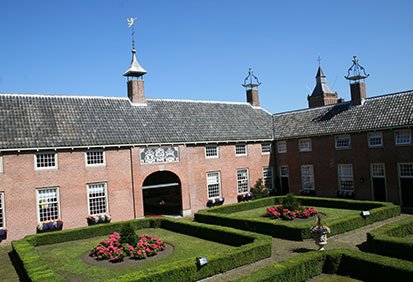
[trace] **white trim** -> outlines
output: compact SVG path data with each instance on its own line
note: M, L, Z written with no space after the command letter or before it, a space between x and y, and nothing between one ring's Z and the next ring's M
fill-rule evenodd
M204 154L206 159L214 159L219 158L219 148L218 144L206 144L204 147ZM216 155L207 156L209 155L207 155L207 150L208 146L210 148L215 148L216 150Z
M264 142L262 143L261 144L261 155L267 155L271 154L272 150L272 146L273 147L271 142ZM269 145L269 151L267 152L263 152L263 145Z
M0 154L0 173L4 173L4 166L3 155Z
M207 197L208 199L212 199L217 197L221 197L222 193L221 178L221 171L207 171L206 174L206 182L207 188L206 193L207 191ZM217 173L218 175L219 194L218 196L210 197L209 197L208 174L212 173Z
M343 134L341 135L335 135L334 138L335 149L338 150L344 150L351 149L351 135L349 134ZM347 139L348 137L348 146L342 146L338 147L337 145L337 141L340 139Z
M337 173L338 187L338 191L343 191L355 192L354 174L353 164L345 163L339 163L341 164L337 164ZM340 184L341 184L340 180L343 175L340 175L340 172L343 170L339 169L344 166L351 166L351 175L352 185L352 189L351 191L347 190L342 190Z
M299 139L298 142L299 152L311 152L312 150L312 142L311 138L306 138L302 139ZM301 144L307 142L309 142L309 147L302 148Z
M262 178L264 186L266 183L265 179L267 179L264 176L264 170L266 169L270 172L271 176L271 187L266 187L269 188L272 190L276 189L275 188L274 183L274 174L273 167L271 166L263 166L262 169Z
M280 140L282 141L277 141L277 153L281 154L282 153L287 153L288 151L287 145L287 141L285 140ZM285 150L280 150L279 144L285 144Z
M240 194L245 193L250 191L250 184L249 169L247 168L238 168L240 169L236 169L237 188L237 194ZM247 188L247 191L240 192L239 190L239 186L238 171L246 171Z
M102 184L104 185L105 199L105 213L109 213L109 204L108 206L109 199L108 194L107 183L105 182L97 182L93 183L90 183L86 184L87 192L87 199L88 215L92 215L90 212L90 201L89 185L98 185ZM101 213L96 213L99 214ZM95 215L97 214L92 214Z
M4 194L6 194L2 191L1 193L0 191L0 199L1 205L0 209L2 210L2 217L3 215L2 221L3 219L2 224L4 226L0 227L0 229L6 229L6 219L5 198Z
M39 192L37 191L43 190L47 190L56 189L57 206L58 214L57 219L61 218L60 203L60 196L59 187L57 186L50 186L52 187L48 187L36 188L36 203L37 217L37 221L38 223L42 223L40 220L39 200Z
M58 168L58 153L53 151L41 151L43 152L38 152L34 154L34 169L38 171L49 170L57 170ZM40 155L44 155L47 154L53 154L54 156L54 160L55 164L54 166L44 167L37 167L37 156Z
M237 143L237 145L236 143L234 147L235 151L235 155L236 157L243 156L247 156L248 154L248 145L245 143ZM245 150L245 153L239 154L237 154L237 146L244 146Z
M150 189L159 188L170 187L177 186L180 184L176 182L172 183L160 184L152 185L142 186L142 189Z
M300 167L300 174L301 186L301 190L309 190L314 191L315 189L315 181L314 172L314 168L313 164L302 164ZM310 181L309 184L311 184L311 187L304 187L304 184L303 177L308 177ZM304 175L303 172L303 168L306 169L308 169L309 174L308 175Z
M371 148L379 148L384 146L384 143L383 136L382 132L375 132L377 131L373 132L367 133L367 137L368 147ZM374 138L380 137L381 141L381 144L377 144L373 145L370 144L370 138L373 138L371 137L376 137Z
M87 150L84 152L85 160L85 166L88 167L102 167L106 166L106 153L104 149L100 149L96 148L97 149L91 149ZM87 154L93 152L102 152L103 158L103 163L92 164L88 164L88 158Z

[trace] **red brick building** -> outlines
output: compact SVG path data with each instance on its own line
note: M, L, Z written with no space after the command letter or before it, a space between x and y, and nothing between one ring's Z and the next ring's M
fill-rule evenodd
M309 109L274 114L274 137L276 144L275 154L277 182L284 193L288 192L330 197L353 197L357 199L364 199L393 202L406 207L413 207L413 144L412 140L413 112L413 91L409 91L367 98L364 79L368 76L361 67L356 74L346 76L350 81L351 101L344 102L336 97L336 103L330 103L331 91L322 91L328 89L323 71L319 68L316 79L316 86L313 93L309 98ZM351 70L359 66L356 56ZM318 103L314 104L314 97L318 99Z
M271 158L272 126L272 115L259 106L257 86L252 86L246 91L247 103L150 99L145 98L143 76L146 72L137 62L135 49L132 49L132 63L124 75L128 78L128 98L85 97L46 95L0 94L0 229L8 229L8 240L17 239L36 232L37 224L62 219L66 229L88 225L85 217L110 213L113 221L127 220L157 214L188 216L200 209L205 208L208 200L224 197L226 203L237 203L237 196L247 191L260 178L264 178L268 186L272 186L272 162Z

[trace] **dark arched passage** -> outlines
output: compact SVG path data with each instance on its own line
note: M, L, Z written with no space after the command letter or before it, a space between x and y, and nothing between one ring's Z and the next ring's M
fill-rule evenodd
M143 194L144 214L145 216L152 215L177 215L181 214L182 208L181 183L179 177L175 174L169 171L159 171L151 174L144 180L142 190Z

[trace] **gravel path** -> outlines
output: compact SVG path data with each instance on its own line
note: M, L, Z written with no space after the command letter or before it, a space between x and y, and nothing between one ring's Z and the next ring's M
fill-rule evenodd
M318 247L314 244L314 240L310 239L302 241L291 241L277 238L273 238L272 243L272 254L271 258L265 259L250 265L240 267L224 273L202 280L203 281L220 281L218 282L227 281L231 281L237 278L248 275L253 272L266 265L273 262L278 262L290 257L312 250L316 250ZM403 214L402 215L368 225L358 229L330 237L328 241L327 249L342 248L346 248L355 250L359 250L359 247L366 241L367 237L366 233L382 226L402 219L413 215Z

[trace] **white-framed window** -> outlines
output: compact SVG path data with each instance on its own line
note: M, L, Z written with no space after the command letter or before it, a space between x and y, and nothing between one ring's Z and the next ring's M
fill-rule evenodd
M371 176L374 178L384 178L385 176L385 164L383 163L372 163L371 166Z
M287 145L286 141L278 141L277 144L277 152L280 153L286 153L287 151Z
M301 185L303 190L313 190L315 189L314 180L314 174L313 165L309 164L305 165L301 165L300 169L301 173Z
M87 185L88 195L88 203L89 215L93 215L107 213L108 211L108 202L107 187L106 183L92 183L94 184L89 184Z
M97 150L90 150L86 152L85 153L85 158L86 166L104 166L105 164L105 153L103 150L99 150L99 149Z
M289 176L288 167L287 165L283 165L279 167L280 173L280 177L287 177Z
M208 158L218 158L219 154L218 145L214 144L209 144L205 146L205 157Z
M347 149L351 147L351 140L350 135L338 135L340 136L335 136L335 148L338 149Z
M57 160L57 154L53 152L47 152L45 153L36 153L35 156L35 168L38 169L48 169L57 168L58 165Z
M220 172L215 171L217 172L208 172L207 175L207 186L208 198L220 197L220 187L221 186L220 179Z
M352 164L339 164L337 165L338 173L338 185L339 191L345 191L352 192L354 191L353 170Z
M249 190L249 184L248 169L238 169L237 172L237 183L238 193L242 193L250 191Z
M262 168L263 177L264 185L271 190L273 187L272 167L269 167L267 166Z
M395 133L395 144L398 145L404 145L411 144L411 130L409 129L405 129L403 130L396 130Z
M382 147L383 145L383 139L382 134L383 133L379 132L368 133L368 146L371 148Z
M0 153L0 173L3 173L4 172L3 163L3 157Z
M43 188L37 189L37 193L38 219L39 222L44 222L57 219L60 217L59 198L59 192L57 187L52 187L48 188Z
M299 151L302 152L308 152L312 150L312 148L311 139L300 139L299 142Z
M246 156L247 154L247 145L245 144L236 144L235 147L235 152L236 156Z
M4 192L0 192L0 229L4 229L5 227L5 216L4 199Z
M413 163L400 163L399 166L399 176L402 178L413 178Z
M271 152L271 143L262 143L261 146L261 153L264 154L270 154Z

